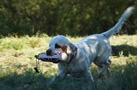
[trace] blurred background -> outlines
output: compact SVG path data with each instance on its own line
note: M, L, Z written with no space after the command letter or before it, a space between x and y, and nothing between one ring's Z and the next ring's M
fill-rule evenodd
M15 34L19 36L28 35L30 36L35 35L38 33L45 33L50 36L60 34L75 36L77 36L75 35L81 36L99 33L106 31L115 25L118 20L126 8L127 8L132 5L137 5L137 0L0 0L0 35L3 36L13 35ZM133 34L137 34L137 12L135 11L134 13L124 25L120 33L121 34L128 34L132 35Z

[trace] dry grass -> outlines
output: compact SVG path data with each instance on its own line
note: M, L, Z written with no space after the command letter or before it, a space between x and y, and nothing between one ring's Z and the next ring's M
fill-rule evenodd
M49 41L51 37L50 37L46 35L41 35L43 36L35 36L31 37L27 36L21 37L7 37L0 39L0 70L2 70L0 74L1 75L0 78L0 86L3 86L4 89L7 89L5 83L11 83L13 78L15 78L14 76L18 77L18 79L21 79L20 75L25 75L25 74L29 75L23 78L24 79L30 79L27 77L33 77L33 79L28 82L35 84L34 85L36 89L40 83L35 83L33 81L34 77L38 77L37 79L38 81L40 76L41 77L40 82L42 82L45 77L47 81L45 81L45 83L50 81L49 80L57 73L58 69L56 64L45 62L41 62L40 60L40 69L41 73L37 76L34 71L33 68L35 65L35 60L34 55L39 54L37 53L43 52L47 49ZM133 35L131 36L127 35L123 35L121 36L114 36L110 38L111 45L115 46L120 45L126 45L129 47L128 52L129 55L128 56L124 56L123 51L120 51L118 56L111 56L112 64L110 68L110 71L114 73L112 73L112 78L110 78L110 84L114 87L112 83L113 79L117 76L116 73L121 70L121 72L124 72L127 65L128 67L132 68L132 64L131 65L131 67L127 64L133 62L134 69L136 65L137 67L137 35ZM91 70L95 76L100 69L96 66L93 63L91 66ZM78 41L82 39L84 37L74 37L66 36L73 42ZM57 82L56 84L55 82L53 86L45 86L46 88L51 89L56 89L54 88L55 86L58 90L60 88L56 86ZM99 80L97 80L95 84L98 85L95 87L97 90L97 86L101 85L103 83ZM23 87L19 85L19 89L27 87L32 88L34 87L29 86L23 86ZM68 80L67 82L73 83L73 82L71 79L70 81L68 76ZM72 85L74 84L69 84L70 86L75 87L80 84L77 84L74 86ZM10 79L11 79L11 82L8 82L5 80ZM17 83L20 83L24 85L26 84L17 81ZM103 82L108 82L108 79L104 78L106 80ZM12 89L11 85L10 87L9 85L9 89ZM43 89L45 84L42 85ZM11 76L11 78L9 78L10 74ZM106 86L107 88L105 89L108 89L109 85L108 87ZM123 73L119 74L120 75ZM63 81L62 84L64 83ZM85 86L81 87L82 88ZM94 87L89 87L92 88Z

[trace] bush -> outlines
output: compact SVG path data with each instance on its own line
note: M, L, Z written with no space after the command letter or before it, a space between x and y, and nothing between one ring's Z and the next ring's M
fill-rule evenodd
M74 35L87 35L95 33L99 33L107 30L113 26L118 20L120 16L127 7L131 5L136 5L137 1L133 0L127 0L126 2L123 0L117 0L113 1L107 0L101 0L97 1L93 0L83 0L85 1L77 0L69 0L67 1L61 0L19 0L1 0L0 3L0 20L1 34L7 36L8 34L12 34L15 33L19 35L25 35L23 34L33 35L37 33L38 32L42 33L46 33L49 35L63 34ZM137 25L136 26L137 18L135 18L135 13L128 21L123 29L122 33L135 34Z

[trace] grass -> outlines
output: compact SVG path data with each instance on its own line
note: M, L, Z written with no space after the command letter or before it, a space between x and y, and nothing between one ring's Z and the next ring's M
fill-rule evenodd
M47 49L49 41L51 37L50 37L46 35L43 35L39 36L35 36L31 37L27 36L21 37L13 37L13 36L0 39L0 90L30 90L65 90L92 90L90 89L97 90L136 90L137 88L137 39L136 41L137 35L127 36L129 35L115 36L111 37L110 40L112 47L113 45L113 50L112 55L110 58L112 62L111 66L110 67L110 75L105 75L98 79L95 78L100 69L96 65L92 64L91 65L91 70L94 77L95 81L94 83L84 83L83 78L76 78L69 76L63 81L55 81L54 83L50 84L49 83L53 77L53 76L57 74L58 70L57 65L52 63L44 62L40 62L39 69L40 67L40 73L36 73L33 69L34 66L35 68L35 60L34 55L39 54L37 53L43 52ZM84 37L74 37L66 36L73 42L83 39L82 38Z

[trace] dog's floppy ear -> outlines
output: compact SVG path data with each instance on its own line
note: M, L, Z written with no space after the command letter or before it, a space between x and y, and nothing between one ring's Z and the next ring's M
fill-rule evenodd
M77 52L77 48L74 44L70 43L69 42L66 53L68 54L72 54L72 55L76 56Z

